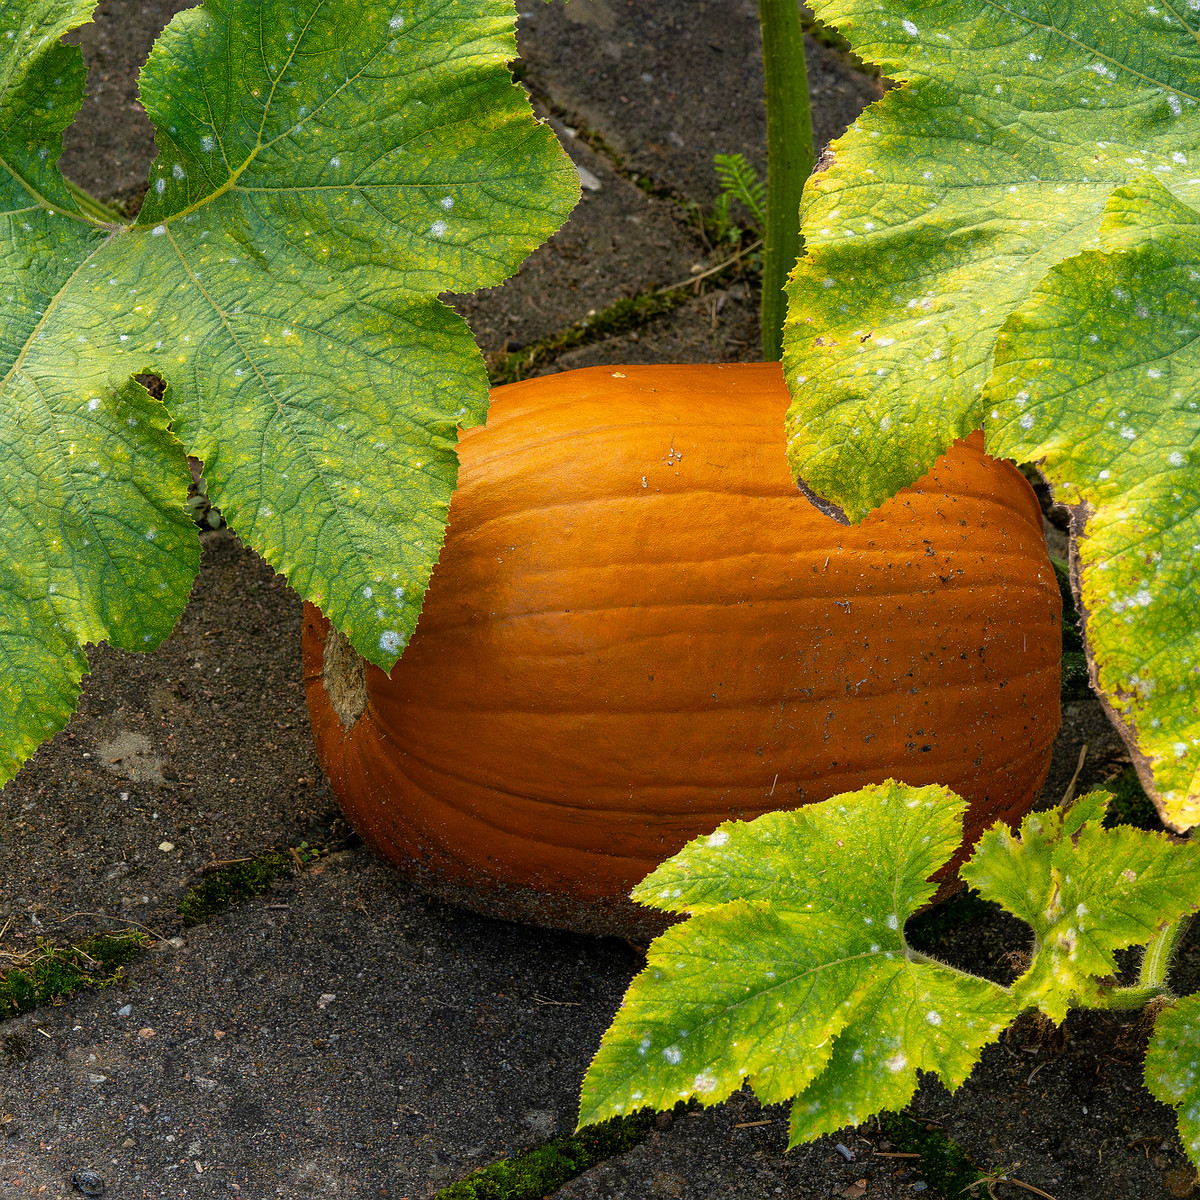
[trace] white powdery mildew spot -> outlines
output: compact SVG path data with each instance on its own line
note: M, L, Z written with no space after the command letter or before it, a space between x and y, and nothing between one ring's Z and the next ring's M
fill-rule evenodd
M159 177L155 182L155 190L157 194L161 195L165 192L166 184L165 178Z
M165 226L160 224L152 229L151 234L153 236L160 236L164 235L166 231Z
M682 1052L677 1045L672 1045L663 1050L663 1056L667 1061L673 1065L680 1063L682 1058Z
M1148 377L1154 379L1161 378L1162 374L1162 370L1157 368L1148 368L1146 373Z
M1178 451L1173 451L1168 456L1168 462L1173 466L1182 466L1185 460L1183 454Z
M405 644L405 636L398 632L389 630L381 634L379 641L380 650L389 655L398 654Z
M905 32L914 37L919 36L919 28L910 20L905 19L901 21L901 25Z
M182 165L178 163L175 163L172 168L172 174L175 179L182 180L185 176L185 171Z
M430 227L430 232L437 237L441 237L446 233L448 228L447 223L441 220L436 220Z
M1180 99L1174 92L1167 95L1167 103L1175 117L1181 115L1181 111L1182 107Z
M933 1026L940 1026L942 1023L942 1018L940 1014L934 1010L930 1010L926 1015L926 1019L927 1023Z
M404 590L402 587L393 588L393 598L398 602L403 601L404 595Z
M404 17L400 15L396 15L391 18L389 22L389 28L394 31L403 27L404 23Z
M1135 439L1137 435L1135 430L1131 427L1125 425L1120 432L1121 436L1127 440L1131 440Z
M897 914L892 913L887 916L886 923L888 928L894 931L898 929L899 923Z
M712 1092L716 1089L717 1083L716 1077L710 1072L703 1072L698 1074L693 1081L693 1086L694 1090L702 1094L707 1094Z
M729 835L727 831L723 830L717 830L707 838L707 844L712 847L718 847L727 843L729 839Z
M1034 425L1034 416L1031 414L1025 414L1020 418L1019 423L1023 429L1028 430Z
M373 595L373 589L369 586L364 586L362 593L365 598L370 599Z
M88 401L88 407L89 411L95 411L100 405L100 399L94 398Z
M329 165L335 168L339 168L341 165L341 161L340 157L334 156L329 161Z
M887 1068L891 1073L896 1074L903 1070L907 1064L906 1056L902 1053L898 1053L886 1060L885 1064Z
M454 207L454 199L450 196L446 196L441 199L440 203L443 208L448 210Z

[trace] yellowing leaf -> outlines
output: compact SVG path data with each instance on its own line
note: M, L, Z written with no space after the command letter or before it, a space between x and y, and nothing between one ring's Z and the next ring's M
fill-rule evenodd
M934 892L926 877L951 856L961 837L963 802L941 787L912 788L892 781L791 812L769 814L750 823L729 822L657 868L634 894L671 911L696 913L652 943L646 970L636 978L583 1083L581 1125L644 1106L665 1107L691 1096L715 1104L748 1080L764 1102L797 1097L792 1110L792 1144L909 1101L920 1070L936 1073L952 1089L965 1079L982 1047L1020 1011L1004 988L925 959L908 948L903 923Z

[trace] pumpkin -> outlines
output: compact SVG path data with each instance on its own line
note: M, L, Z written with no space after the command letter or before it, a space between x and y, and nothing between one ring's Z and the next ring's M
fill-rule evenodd
M1047 772L1059 721L1060 593L1044 546L1039 502L1015 466L986 456L980 432L953 446L921 480L851 527L818 510L794 485L785 456L784 419L789 399L778 364L594 368L537 378L495 389L486 426L464 431L459 439L460 475L443 547L412 642L389 675L363 661L311 604L305 609L304 652L307 698L320 760L350 822L370 844L428 890L491 915L596 933L643 937L661 930L665 918L631 903L627 892L660 861L728 818L749 819L894 777L910 784L944 783L969 801L964 849L997 817L1012 822L1028 811Z

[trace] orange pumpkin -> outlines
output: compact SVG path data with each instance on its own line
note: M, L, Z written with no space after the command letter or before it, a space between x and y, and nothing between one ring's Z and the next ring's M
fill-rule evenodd
M544 377L495 389L487 425L461 434L459 487L450 508L447 536L413 641L389 676L362 661L313 606L307 606L304 643L307 695L319 756L349 820L368 842L426 889L492 915L591 932L643 937L662 928L664 918L627 900L629 889L661 860L729 817L748 819L893 777L911 784L943 783L970 800L966 845L997 817L1013 822L1029 809L1048 768L1059 719L1060 600L1033 491L1012 464L985 456L981 433L958 443L922 479L852 527L819 512L795 487L785 458L784 417L789 400L778 364L595 368Z

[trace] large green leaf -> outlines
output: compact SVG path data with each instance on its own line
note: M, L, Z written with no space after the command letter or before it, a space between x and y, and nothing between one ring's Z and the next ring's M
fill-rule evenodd
M1200 1162L1200 995L1190 995L1159 1014L1146 1052L1145 1075L1147 1088L1156 1098L1177 1109L1179 1134L1185 1149L1194 1163Z
M729 822L663 864L635 889L635 898L670 911L695 914L652 943L646 970L635 979L583 1083L581 1125L645 1106L664 1108L691 1096L713 1105L749 1080L764 1102L792 1098L792 1145L909 1101L920 1070L936 1073L952 1089L965 1079L984 1045L1020 1011L1005 989L910 953L903 936L904 921L934 893L927 876L950 857L961 838L964 803L941 787L913 788L890 781L791 812L774 812L749 823Z
M1200 212L1181 202L1151 176L1115 191L1109 203L1098 243L1107 251L1087 251L1053 269L1040 288L1006 324L998 346L996 369L987 390L996 452L1039 464L1060 498L1076 507L1078 561L1087 644L1098 689L1135 744L1144 780L1154 789L1164 819L1180 830L1200 823L1200 388Z
M435 296L498 283L562 221L577 196L577 177L548 128L536 122L504 64L516 54L509 0L213 0L172 20L143 71L140 89L160 146L144 208L131 228L108 222L64 183L56 167L62 129L78 106L84 76L79 54L55 41L92 7L62 0L26 0L0 6L0 56L0 178L4 204L0 238L2 411L0 434L0 523L8 559L0 569L0 691L15 697L0 725L7 756L0 781L70 713L84 661L78 644L104 638L126 647L151 647L169 631L188 594L199 550L183 509L187 473L182 448L203 458L211 495L237 532L340 626L366 658L389 668L414 629L456 477L456 429L484 418L488 386L467 326ZM168 384L164 407L128 380L140 371L159 374Z
M998 330L1055 263L1083 249L1096 235L1113 188L1151 171L1183 198L1200 197L1200 70L1199 15L1189 6L1143 4L1125 0L1073 5L1007 0L812 0L817 16L846 32L857 52L908 85L891 91L834 144L831 162L806 187L802 229L808 254L794 273L785 341L785 367L795 400L789 419L790 459L809 485L857 518L923 473L952 440L985 423L981 399Z
M818 14L847 30L859 52L906 82L861 118L805 193L804 228L809 255L794 275L785 362L795 401L788 419L793 466L812 488L858 517L922 473L951 440L982 424L993 452L1039 463L1061 499L1078 506L1078 576L1094 682L1131 742L1142 778L1169 823L1182 830L1200 821L1200 625L1198 621L1196 440L1200 430L1192 350L1200 172L1200 11L1115 0L1089 5L816 0Z
M1036 940L1031 965L1012 987L1020 1004L1036 1005L1055 1021L1062 1021L1072 1003L1099 1004L1104 980L1118 972L1114 951L1149 942L1163 923L1173 922L1200 905L1200 844L1175 844L1167 836L1125 826L1105 830L1101 824L1110 795L1100 790L1081 798L1066 812L1058 809L1026 815L1017 836L999 822L980 838L971 860L960 869L961 878L1032 926Z

